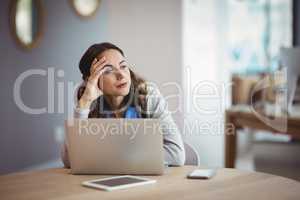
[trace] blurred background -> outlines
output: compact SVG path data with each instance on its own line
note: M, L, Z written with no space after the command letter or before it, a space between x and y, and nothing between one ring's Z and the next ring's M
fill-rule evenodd
M250 106L253 88L261 79L273 77L281 73L280 51L281 47L294 48L300 43L300 2L296 0L214 0L207 1L193 0L28 0L1 0L0 5L1 103L0 174L62 166L60 159L60 147L64 138L64 120L71 115L73 107L72 88L81 81L78 63L85 50L94 43L111 42L121 47L137 73L148 80L156 83L165 97L186 142L192 145L200 157L200 165L211 167L224 167L225 159L224 114L225 110L237 105ZM297 137L248 128L238 131L236 169L253 170L280 175L300 180L300 144ZM275 88L270 88L255 94L255 103L265 105L274 102ZM33 109L38 112L32 115L27 112ZM194 96L201 97L195 100Z

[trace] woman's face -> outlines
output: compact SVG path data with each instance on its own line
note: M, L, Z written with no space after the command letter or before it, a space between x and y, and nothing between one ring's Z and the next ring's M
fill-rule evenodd
M97 56L98 60L105 56L107 64L103 67L104 73L100 76L98 84L99 88L103 91L104 95L119 96L125 96L129 93L131 82L131 78L128 64L126 63L125 59L119 51L112 49L105 51Z

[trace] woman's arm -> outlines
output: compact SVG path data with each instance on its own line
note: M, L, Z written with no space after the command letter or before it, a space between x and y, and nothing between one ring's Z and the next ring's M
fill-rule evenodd
M102 57L99 61L96 57L92 62L90 70L90 74L87 81L82 83L77 89L74 94L77 94L78 102L76 102L76 107L74 111L74 118L79 118L84 119L88 118L90 110L90 108L92 104L99 96L103 94L102 90L98 87L98 84L99 78L104 71L103 68L106 64L106 58ZM69 168L70 164L68 154L68 145L66 140L65 139L61 152L61 157L65 167ZM79 91L83 89L81 95Z
M163 136L164 158L168 165L180 166L184 165L185 161L185 151L183 141L177 126L174 121L167 107L167 104L164 98L160 93L158 89L152 86L149 88L148 86L148 94L146 98L147 104L147 112L151 118L157 118L161 119Z

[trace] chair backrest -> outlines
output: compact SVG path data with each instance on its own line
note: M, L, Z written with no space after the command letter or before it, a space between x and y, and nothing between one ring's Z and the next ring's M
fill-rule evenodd
M185 165L198 165L200 164L200 160L198 154L194 148L189 144L185 142L184 143L184 144L186 155Z

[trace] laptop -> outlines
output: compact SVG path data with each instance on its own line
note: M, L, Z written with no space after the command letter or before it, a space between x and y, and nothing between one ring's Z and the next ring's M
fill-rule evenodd
M72 174L121 174L144 175L159 175L163 174L164 167L163 144L163 135L161 131L160 124L158 119L127 119L123 118L119 119L113 118L91 118L89 119L70 119L65 121L65 126L67 139L68 151Z

